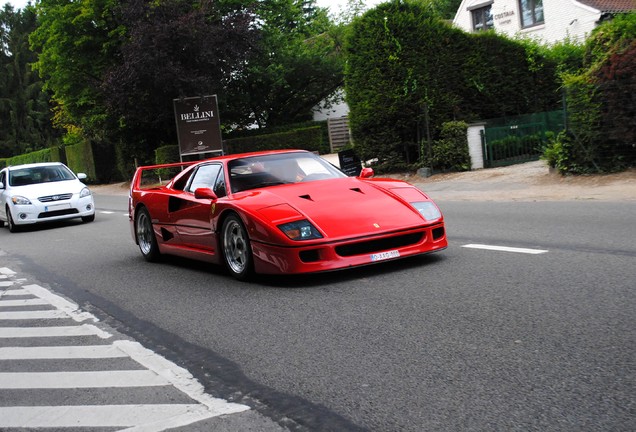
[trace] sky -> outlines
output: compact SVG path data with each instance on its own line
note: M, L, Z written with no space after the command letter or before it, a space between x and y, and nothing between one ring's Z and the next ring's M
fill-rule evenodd
M317 4L322 7L329 7L332 13L336 13L339 9L347 4L347 0L317 0ZM21 9L27 4L28 0L0 0L0 5L4 6L7 2L13 5L15 9ZM368 9L386 0L365 0Z

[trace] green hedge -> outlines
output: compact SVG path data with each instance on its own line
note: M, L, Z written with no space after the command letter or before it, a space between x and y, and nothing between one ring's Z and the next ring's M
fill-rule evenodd
M59 148L49 148L25 154L14 156L7 159L7 165L16 165L45 162L60 161L60 153Z
M443 123L456 119L469 122L481 119L552 110L559 106L560 96L555 61L544 56L536 44L514 41L493 32L482 34L469 34L443 21L426 2L404 0L383 3L354 21L346 41L347 61L345 80L347 100L350 110L349 119L356 150L362 159L400 157L408 162L410 155L408 149L417 148L428 130L434 140L439 139Z
M97 176L92 148L91 144L84 142L73 145L63 147L66 154L66 164L76 173L81 172L86 174L88 178L87 182L94 182L97 180Z
M60 162L64 163L76 173L81 172L87 174L89 183L96 180L95 164L90 144L81 143L75 145L59 147L53 147L4 159L0 159L0 166L11 166L26 164L48 162Z
M232 154L256 151L261 151L293 148L319 152L323 146L323 130L321 126L315 126L301 129L296 129L291 131L243 138L229 139L225 141L227 153Z

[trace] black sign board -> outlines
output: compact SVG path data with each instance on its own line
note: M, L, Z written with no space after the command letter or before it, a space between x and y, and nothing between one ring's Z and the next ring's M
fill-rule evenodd
M180 152L181 156L185 155L198 154L212 152L222 152L222 143L218 110L217 99L216 95L174 99L174 108Z
M340 170L349 176L359 176L362 169L361 161L352 149L351 149L338 152L339 163L340 165Z

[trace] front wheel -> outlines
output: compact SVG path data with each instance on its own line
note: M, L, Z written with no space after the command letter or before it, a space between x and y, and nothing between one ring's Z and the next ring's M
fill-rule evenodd
M135 228L135 233L136 239L143 257L150 262L154 262L159 261L160 253L156 237L155 236L150 215L146 208L140 208L136 215Z
M9 207L7 205L6 210L7 222L8 228L11 233L14 233L19 231L19 229L16 225L11 214Z
M222 244L223 256L226 267L235 278L242 281L248 280L253 275L253 259L250 242L247 232L240 218L237 215L233 214L226 218L222 226Z
M95 214L89 216L85 216L81 218L84 223L86 223L93 222L95 219Z

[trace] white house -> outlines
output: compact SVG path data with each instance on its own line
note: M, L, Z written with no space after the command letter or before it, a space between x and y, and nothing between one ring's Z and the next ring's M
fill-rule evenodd
M475 32L492 29L500 33L515 37L520 36L539 40L548 44L569 38L574 41L583 41L600 22L617 13L636 12L636 0L463 0L452 23L468 32Z

